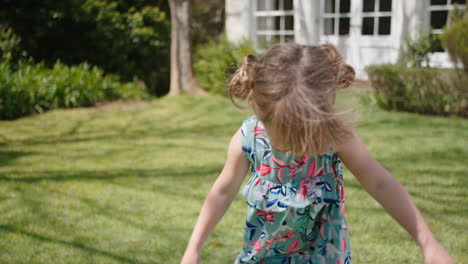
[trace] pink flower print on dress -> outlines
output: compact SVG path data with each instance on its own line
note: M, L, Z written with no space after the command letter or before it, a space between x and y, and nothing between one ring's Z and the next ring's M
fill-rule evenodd
M280 237L274 238L275 243L278 243L282 241L286 241L293 237L298 232L286 232L288 233L280 234Z
M317 173L316 171L317 167L316 160L313 160L310 166L308 174L308 178L319 176L321 176L323 174L324 168L321 168Z
M270 248L272 243L271 244L272 240L268 239L265 239L265 241L267 245L265 248L265 249L267 252Z
M257 169L258 173L259 172L261 176L264 176L270 173L272 169L273 168L269 165L267 164L264 164L260 165Z
M261 179L259 176L254 182L254 184L255 186L259 184L261 180Z
M274 222L274 214L271 212L269 212L258 209L259 210L255 213L263 219L269 222Z
M341 183L338 185L340 189L340 198L341 202L344 202L345 193L344 192L344 187L342 183Z
M295 240L290 246L286 252L288 254L293 252L295 252L293 251L297 249L299 244L299 240Z
M255 126L253 130L251 132L255 134L257 136L261 136L263 133L264 129L263 127Z
M262 250L262 246L261 245L260 240L255 241L252 245L255 247L255 251L259 251Z
M284 168L288 168L291 169L292 167L287 165L284 161L279 158L275 157L276 156L271 156L272 161L278 166L278 168L274 168L272 169L277 169L279 170L276 179L277 177L278 182L283 183L284 183Z
M307 194L307 187L308 179L303 179L302 181L301 179L300 188L300 193L297 199L299 200L305 198Z
M279 158L274 156L271 157L271 158L274 163L279 167L281 168L284 167L288 167L286 163L286 162Z
M296 160L293 161L293 164L297 165L295 166L289 166L290 170L291 169L290 173L290 177L293 178L296 176L297 172L307 164L307 161L309 157L305 155L303 155L300 159Z

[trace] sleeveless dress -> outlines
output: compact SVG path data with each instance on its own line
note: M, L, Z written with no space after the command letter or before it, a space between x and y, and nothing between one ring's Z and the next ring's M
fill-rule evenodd
M248 205L246 222L244 227L243 250L237 257L234 263L285 264L351 264L351 254L347 226L344 214L344 196L343 177L341 161L333 151L321 156L299 156L273 151L263 124L254 116L242 122L242 147L245 157L250 161L252 174L246 185L242 188L241 192L245 197Z

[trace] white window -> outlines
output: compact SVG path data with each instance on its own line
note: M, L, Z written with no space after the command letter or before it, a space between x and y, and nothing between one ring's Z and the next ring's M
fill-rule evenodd
M322 33L324 35L348 35L350 31L350 17L351 19L350 8L351 0L324 0L323 4Z
M430 13L430 22L431 32L433 35L437 35L442 34L444 26L450 23L450 18L449 11L453 9L457 5L461 8L465 8L466 0L431 0L429 9ZM435 42L433 48L433 52L440 52L444 51L438 38L434 38Z
M293 0L256 0L256 10L254 14L255 22L255 41L257 49L265 49L276 43L281 43L287 40L294 40L294 9Z
M392 11L392 0L363 0L362 13L362 22L361 35L391 35Z

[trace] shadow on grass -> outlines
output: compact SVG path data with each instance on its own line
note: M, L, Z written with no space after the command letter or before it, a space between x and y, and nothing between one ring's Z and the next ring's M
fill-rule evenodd
M122 256L117 255L109 252L94 248L88 246L81 243L68 241L49 237L38 234L21 229L14 226L8 225L0 225L0 230L7 232L14 233L26 236L39 241L44 242L58 244L76 249L82 250L94 255L99 255L111 258L122 263L142 263L132 259Z
M167 177L184 177L203 176L215 174L221 172L222 167L216 165L209 167L199 167L177 168L142 169L126 169L98 171L94 170L69 171L65 170L39 171L34 172L24 171L12 171L0 172L0 181L23 183L32 183L44 181L62 182L71 181L106 181L126 177L150 178ZM17 176L10 176L12 175L19 175Z
M23 156L30 155L34 154L34 152L30 152L14 151L0 151L0 166L5 166L7 165L14 160Z
M120 118L121 122L117 125L113 124L107 125L95 125L101 119L105 121L111 119L109 116L101 116L98 112L89 114L85 118L74 121L68 121L71 126L58 134L33 135L23 139L18 140L14 140L15 144L24 146L33 145L71 143L93 141L106 141L116 139L126 139L133 140L147 137L162 138L190 138L195 135L210 136L224 136L234 134L237 129L241 126L241 119L234 119L228 118L224 120L219 120L207 122L201 121L195 125L186 125L193 122L196 116L186 116L185 112L181 112L179 119L175 118L168 119L164 115L159 118L153 117L150 121L143 119L137 117L143 113L139 112L130 113L126 112ZM83 127L93 123L92 127L87 127L88 132L81 131ZM226 129L232 127L231 132L227 133ZM3 145L9 145L5 137L5 142ZM4 138L0 133L0 139Z
M197 125L196 127L166 128L151 128L140 130L129 131L125 128L119 129L114 128L102 127L102 133L99 131L95 131L91 133L84 134L70 134L66 133L54 136L41 136L15 141L15 144L25 146L68 143L74 143L94 141L98 142L103 141L107 141L117 139L121 139L133 141L137 139L146 138L174 139L187 138L192 138L197 136L226 137L234 134L239 127L233 126L232 123L219 123L215 124ZM226 129L232 126L233 128L230 133L226 133ZM91 136L90 134L95 134Z

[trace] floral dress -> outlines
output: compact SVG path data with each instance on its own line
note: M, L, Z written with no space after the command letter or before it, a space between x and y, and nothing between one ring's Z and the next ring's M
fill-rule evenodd
M245 196L248 206L246 223L244 229L244 237L243 250L237 257L234 263L251 263L268 264L272 263L291 264L351 264L351 254L347 226L344 214L344 197L343 178L341 162L337 155L332 151L321 156L299 156L273 151L263 124L254 116L244 121L241 128L243 153L250 162L252 174L250 179L240 192Z

